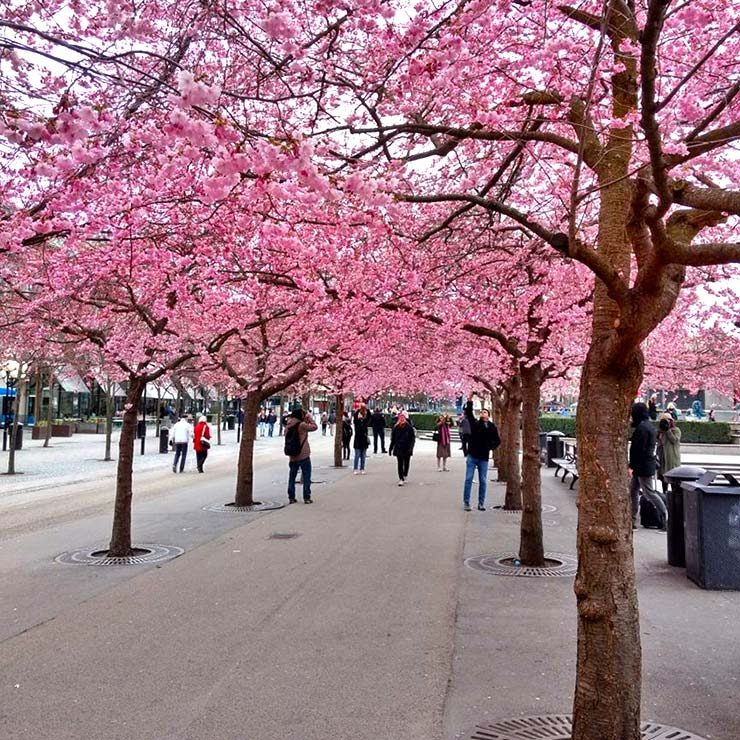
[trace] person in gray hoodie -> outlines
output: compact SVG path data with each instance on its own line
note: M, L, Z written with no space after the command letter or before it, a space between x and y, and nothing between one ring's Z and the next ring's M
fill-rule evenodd
M310 456L311 451L308 439L308 433L317 430L317 426L309 413L305 412L301 407L292 411L287 420L285 431L285 437L286 453L289 446L297 434L296 454L289 454L288 499L290 504L296 503L295 491L297 474L300 468L302 475L304 504L312 504L311 491L311 479L312 469Z

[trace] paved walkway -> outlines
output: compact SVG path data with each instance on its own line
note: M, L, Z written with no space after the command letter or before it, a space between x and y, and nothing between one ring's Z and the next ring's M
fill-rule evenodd
M105 506L35 528L6 532L2 497L0 506L0 737L44 739L231 740L449 740L466 737L477 723L521 715L569 712L574 678L575 612L571 578L530 579L490 576L462 565L465 557L514 549L518 539L518 517L495 510L465 514L461 509L462 458L454 458L450 474L434 471L433 442L419 442L408 487L395 487L395 466L389 457L371 457L364 478L330 468L330 439L312 435L317 484L312 506L297 505L259 515L211 514L200 507L233 497L233 456L216 458L205 476L153 473L135 492L134 539L180 545L187 553L157 568L101 568L55 565L52 557L65 549L104 543L111 522ZM714 740L738 740L740 727L735 706L740 678L740 593L701 591L665 562L665 534L638 529L635 540L642 613L644 665L644 717L692 730ZM574 553L575 495L543 469L544 500L557 511L544 514L547 549ZM257 462L257 488L262 498L284 498L285 464L278 440L265 442ZM502 500L502 486L491 484L490 503Z

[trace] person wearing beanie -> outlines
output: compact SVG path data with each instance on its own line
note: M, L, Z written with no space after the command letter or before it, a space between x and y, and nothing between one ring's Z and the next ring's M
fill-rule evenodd
M655 490L654 481L656 470L656 432L655 427L651 421L648 406L642 402L633 403L631 413L633 430L629 452L629 466L631 473L630 490L633 524L633 528L637 527L639 508L639 495L641 491L645 497L656 509L661 529L665 531L668 517L667 508L663 497Z
M204 474L203 466L208 454L210 447L210 443L211 435L209 426L205 415L201 413L198 417L198 422L195 427L193 435L194 443L194 447L196 455L197 471Z
M409 423L405 412L400 412L397 417L397 421L392 430L389 451L389 455L394 455L397 459L398 476L399 478L398 486L404 486L409 473L410 461L412 456L415 443L415 432L413 426Z
M285 451L289 456L288 504L296 503L296 481L299 468L302 474L303 498L305 504L313 503L311 496L311 480L312 468L310 456L311 451L308 439L308 433L318 428L312 417L301 408L296 408L290 414L287 420L285 430ZM297 441L294 452L293 448L294 437Z

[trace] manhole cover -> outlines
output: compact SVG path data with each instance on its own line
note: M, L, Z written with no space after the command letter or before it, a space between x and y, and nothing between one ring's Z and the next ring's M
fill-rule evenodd
M549 715L541 716L516 718L493 723L484 723L476 726L472 734L468 736L465 740L570 740L572 729L572 717L568 715ZM641 737L645 740L706 740L700 736L684 730L655 723L651 721L641 723Z
M268 539L275 540L288 540L298 538L300 535L300 533L277 533L277 532L269 535Z
M133 547L133 554L126 557L109 557L106 549L98 549L92 550L88 549L65 552L55 558L57 563L106 566L125 565L134 565L156 563L173 559L183 554L185 549L173 546L154 544L146 544Z
M215 512L219 513L228 512L245 513L272 510L283 508L286 504L273 501L265 501L263 502L256 502L251 506L237 506L232 503L220 504L213 504L203 507L203 511Z
M505 552L467 558L464 563L473 569L494 575L529 577L567 577L574 576L577 572L577 559L570 555L559 553L545 553L546 567L533 567L516 564L519 554L512 552Z

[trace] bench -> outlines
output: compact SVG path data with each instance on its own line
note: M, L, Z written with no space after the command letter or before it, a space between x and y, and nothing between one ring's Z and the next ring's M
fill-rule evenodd
M553 458L552 461L555 466L555 478L562 471L563 474L561 479L564 483L569 473L572 477L570 487L572 491L575 483L579 478L577 466L577 462L575 445L570 446L566 445L564 458Z

